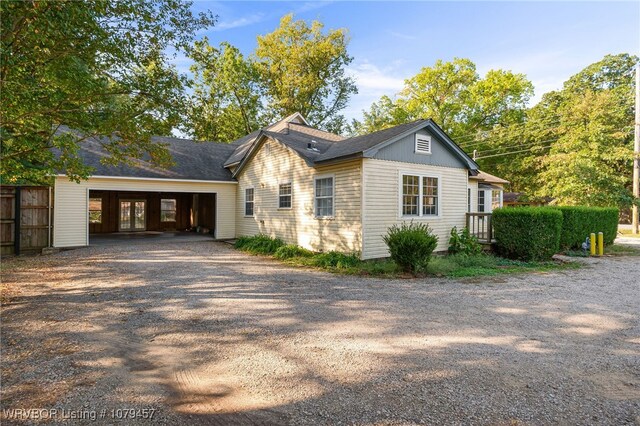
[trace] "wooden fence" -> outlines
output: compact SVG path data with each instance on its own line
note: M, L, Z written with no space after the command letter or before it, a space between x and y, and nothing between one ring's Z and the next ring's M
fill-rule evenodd
M50 245L50 238L51 234L50 223L51 218L50 193L50 187L23 186L0 186L0 254L4 255L11 254L19 254L25 252L39 251Z

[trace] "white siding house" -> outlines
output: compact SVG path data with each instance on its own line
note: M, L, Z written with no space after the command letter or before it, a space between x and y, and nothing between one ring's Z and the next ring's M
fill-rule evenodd
M479 171L477 164L431 120L420 120L370 134L347 139L309 126L301 114L295 114L230 144L159 138L168 145L176 164L170 169L159 169L141 160L122 168L103 165L100 140L90 143L83 152L85 161L96 168L95 175L80 183L72 182L62 175L55 178L54 243L55 247L76 247L90 244L90 234L126 231L203 229L217 239L232 239L240 236L266 234L315 251L358 252L363 259L386 257L389 253L382 239L391 225L412 221L428 224L440 240L436 250L446 250L451 229L464 227L469 213L491 210L502 203L501 187L506 181ZM121 222L134 223L129 210L137 208L137 202L141 205L139 228L123 227Z

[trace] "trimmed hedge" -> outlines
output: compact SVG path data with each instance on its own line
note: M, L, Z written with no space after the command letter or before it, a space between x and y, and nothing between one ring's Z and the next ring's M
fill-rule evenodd
M507 207L494 210L492 215L493 233L496 240L496 248L499 254L508 258L529 261L548 260L559 251L563 217L562 213L557 208L543 207L525 207L511 208Z
M618 208L600 207L572 206L561 206L556 208L562 212L563 218L560 247L564 249L579 249L590 233L594 233L603 232L604 240L604 244L608 245L612 244L617 234L619 216L619 212Z

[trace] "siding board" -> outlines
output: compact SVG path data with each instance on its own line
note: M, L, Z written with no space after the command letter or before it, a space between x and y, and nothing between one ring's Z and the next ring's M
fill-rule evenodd
M361 160L311 168L298 155L269 138L257 151L255 155L238 177L238 193L236 199L236 219L238 236L251 235L262 233L283 239L286 243L296 244L314 251L336 250L346 252L361 252ZM322 175L333 175L335 188L334 197L334 204L335 217L331 219L317 219L314 215L314 177ZM278 197L279 183L292 182L292 209L278 209ZM254 188L254 217L245 217L244 200L246 188Z
M440 188L439 207L442 214L437 218L413 218L416 221L427 223L439 238L437 251L447 250L449 235L452 227L457 226L460 230L465 224L465 214L467 207L467 196L468 174L467 169L414 164L374 159L363 159L363 172L365 184L363 222L363 259L388 257L388 250L383 240L383 236L387 233L388 228L394 224L411 221L412 218L402 218L400 214L400 176L404 172L426 175L434 175L440 177Z
M54 234L54 247L74 247L88 245L88 190L125 191L157 192L208 193L217 193L217 238L224 239L234 238L236 233L235 227L236 207L236 183L195 182L163 180L152 180L93 178L77 183L71 181L64 177L58 176L55 181Z

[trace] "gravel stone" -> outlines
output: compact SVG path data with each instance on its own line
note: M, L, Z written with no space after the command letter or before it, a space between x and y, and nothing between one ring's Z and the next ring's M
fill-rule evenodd
M2 409L40 408L108 410L100 424L226 424L465 425L524 425L569 424L640 425L640 257L609 257L584 260L585 268L544 273L454 280L437 278L391 280L335 275L318 271L292 268L270 259L242 254L223 242L154 243L136 241L125 244L70 250L49 256L3 260L2 293ZM154 419L111 419L110 410L154 408ZM2 424L13 424L2 412ZM93 424L97 422L80 420L72 424Z

